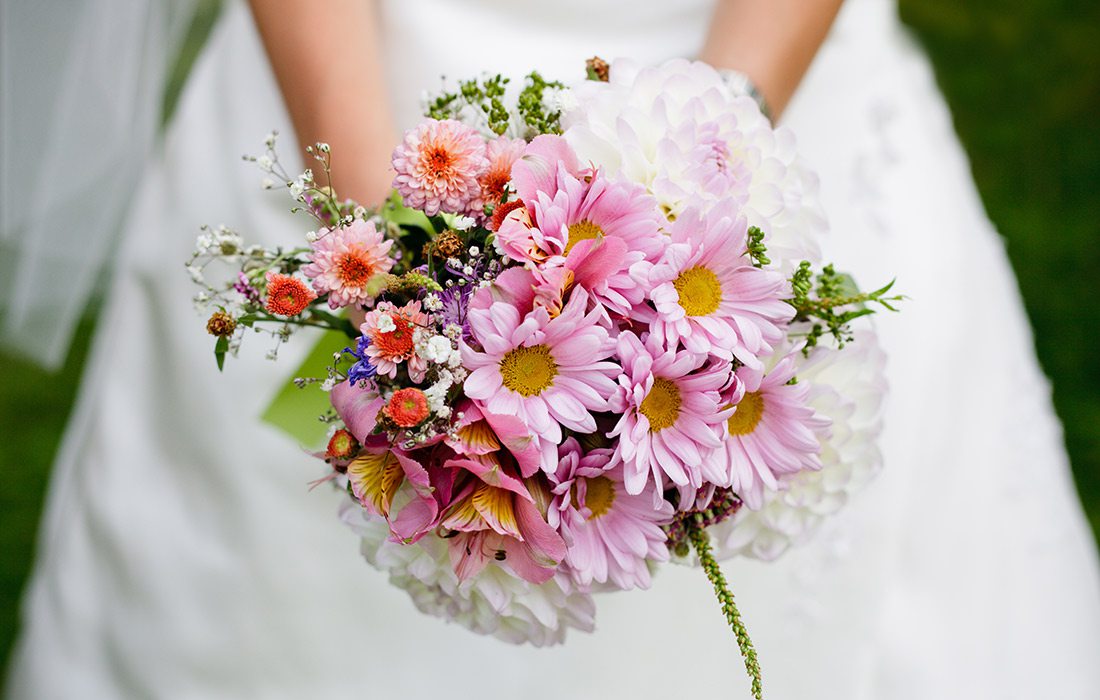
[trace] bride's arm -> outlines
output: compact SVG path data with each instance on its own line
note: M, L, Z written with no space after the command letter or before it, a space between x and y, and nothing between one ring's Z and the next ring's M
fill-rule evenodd
M736 69L746 74L763 96L776 120L784 110L825 37L840 7L842 0L720 0L716 8L700 58L716 67Z
M302 147L321 140L332 145L333 184L340 195L369 205L385 199L390 189L389 163L391 150L396 141L379 52L379 35L375 4L367 0L327 0L307 3L300 0L250 0L251 9ZM315 168L319 185L325 184ZM310 158L306 166L315 165Z

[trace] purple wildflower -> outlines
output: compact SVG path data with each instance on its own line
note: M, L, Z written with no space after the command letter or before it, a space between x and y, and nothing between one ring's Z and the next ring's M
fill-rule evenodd
M352 355L357 360L348 370L348 380L350 384L355 385L359 383L373 378L377 371L375 366L371 363L369 358L366 353L367 348L370 344L370 338L364 335L357 338L357 348L354 350L349 347L344 348L344 353Z

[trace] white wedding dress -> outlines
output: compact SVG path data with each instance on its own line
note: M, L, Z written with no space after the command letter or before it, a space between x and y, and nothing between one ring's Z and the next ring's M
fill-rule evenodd
M572 633L564 646L542 649L510 645L418 613L409 598L360 559L357 538L335 517L340 493L306 488L319 466L293 442L256 418L310 344L306 338L285 347L278 363L265 362L259 336L219 375L183 268L199 224L223 222L265 243L297 241L306 223L287 214L288 198L259 189L260 174L239 157L258 152L269 128L292 132L244 3L230 3L191 77L164 147L142 178L77 408L56 467L7 690L11 700L150 698L596 698L749 697L737 647L700 570L665 566L649 591L599 597L595 634ZM911 302L879 322L892 388L886 414L885 471L811 541L771 565L737 559L724 565L763 661L766 697L776 700L1028 699L1093 700L1100 697L1100 584L1096 555L1075 495L1057 423L1001 241L987 220L928 65L903 31L890 0L849 0L785 119L817 172L832 230L824 251L868 285L895 275ZM388 71L400 124L416 118L421 89L437 87L440 73L458 77L502 69L575 79L590 54L653 61L698 52L711 8L706 0L554 0L391 0L382 5Z

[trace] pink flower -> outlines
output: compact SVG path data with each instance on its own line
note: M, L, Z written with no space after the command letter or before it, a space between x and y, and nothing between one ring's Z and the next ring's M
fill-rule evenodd
M648 588L650 584L648 561L659 562L668 560L666 536L661 526L674 516L674 508L657 494L651 482L640 494L630 495L624 488L622 467L607 468L613 453L611 449L595 449L585 453L576 439L570 437L560 446L558 467L550 477L554 497L548 515L548 522L560 532L568 544L565 559L576 582L582 586L609 582L621 589Z
M474 577L492 561L504 562L517 576L534 583L542 583L552 578L565 555L565 543L554 529L548 525L529 489L542 487L533 478L524 481L511 474L510 463L498 459L499 452L476 459L456 459L448 461L446 466L456 471L455 483L458 493L442 515L439 526L460 534L450 537L449 547L452 565L460 580ZM549 494L542 494L539 500L544 503L549 502Z
M481 187L481 206L487 205L495 207L500 204L506 192L506 188L511 180L513 164L522 156L527 145L523 139L511 139L502 136L489 142L486 147L486 155L489 167L479 179Z
M782 300L788 295L788 284L781 273L754 267L746 254L746 221L725 205L719 204L704 216L696 208L685 211L672 226L670 243L662 259L649 271L650 297L657 310L651 329L672 347L681 342L691 352L708 353L727 360L734 358L749 366L761 368L760 357L769 353L784 336L784 328L793 316L793 308Z
M581 289L576 289L558 316L552 318L544 307L533 307L533 292L516 283L514 291L526 297L517 297L495 285L479 290L471 301L468 317L473 337L483 350L479 352L464 342L461 347L463 363L471 372L464 385L465 393L487 413L518 416L549 450L556 452L563 427L585 433L593 432L596 426L591 412L607 410L607 400L615 388L612 378L621 370L615 363L607 360L614 351L614 343L600 322L603 313L599 308L587 313L588 295ZM525 275L533 279L527 271L518 270L509 278Z
M457 121L427 119L405 133L403 142L393 151L392 164L396 174L393 184L407 206L433 216L442 211L453 213L464 213L481 195L480 178L489 166L485 143L476 130Z
M268 271L265 276L267 283L267 292L265 302L265 309L271 314L283 316L293 316L302 312L317 296L299 279L290 275Z
M644 343L629 330L618 336L618 356L623 365L623 372L618 379L619 387L610 402L611 411L622 415L609 437L618 438L612 465L623 464L626 492L635 495L642 493L650 482L651 474L659 492L665 489L665 477L681 489L681 504L693 503L695 490L707 482L719 483L726 480L724 473L713 466L711 456L720 447L723 424L733 411L721 409L720 392L729 380L729 366L725 363L707 364L707 355L662 347L658 336L650 335Z
M497 233L500 252L520 262L533 262L551 266L564 266L572 271L577 284L587 289L596 300L623 315L643 300L645 291L629 273L631 266L643 260L656 260L664 245L660 231L661 221L655 201L640 185L627 182L612 182L598 172L580 171L571 149L560 137L545 135L532 141L522 159L513 166L513 178L520 200L526 204L525 210L512 210L501 222Z
M371 311L367 313L359 331L371 341L365 352L379 374L395 379L398 364L405 362L410 379L416 383L422 382L429 363L414 352L414 333L418 327L426 327L430 318L421 311L421 302L413 301L400 308L389 302L381 302Z
M347 465L347 476L353 495L367 511L388 520L394 541L409 543L416 541L433 529L438 520L439 506L429 473L410 453L389 446L383 436L371 436L357 456Z
M749 508L758 509L763 505L764 489L777 490L780 486L780 477L805 470L821 469L819 432L828 428L830 421L817 413L809 404L811 386L804 382L788 383L795 375L795 358L788 353L768 372L747 367L738 368L737 375L743 386L744 395L733 406L734 412L727 420L723 447L714 458L729 475L729 485Z
M303 273L312 279L312 286L320 294L329 293L328 305L334 309L354 304L361 305L372 299L367 290L368 282L377 275L388 272L395 262L387 255L394 242L390 240L385 240L373 222L356 220L348 226L332 230L323 229L313 244L310 263L303 267Z

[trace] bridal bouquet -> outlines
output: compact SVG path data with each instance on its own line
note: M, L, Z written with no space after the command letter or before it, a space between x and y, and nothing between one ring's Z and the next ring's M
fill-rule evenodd
M656 568L672 559L701 563L735 632L759 696L759 662L715 558L736 555L772 559L834 511L880 464L875 445L883 358L871 331L852 322L894 302L888 287L861 294L850 278L820 264L817 242L826 225L816 199L816 181L800 162L791 133L773 128L754 100L705 64L674 61L652 68L591 60L588 79L571 89L533 73L515 95L501 76L468 81L427 101L425 119L408 130L392 154L394 196L375 210L339 198L327 182L331 153L323 142L310 148L325 176L288 176L275 155L273 134L257 164L282 180L319 227L296 249L247 248L236 233L224 228L204 232L189 268L203 288L199 301L217 308L208 321L219 365L239 347L246 328L267 329L278 344L303 325L345 331L348 339L323 376L295 379L330 392L329 440L318 456L349 496L341 516L361 537L364 556L410 594L419 609L513 642L560 643L567 628L593 629L596 593L647 587ZM236 276L222 285L206 280L207 265L228 259Z

